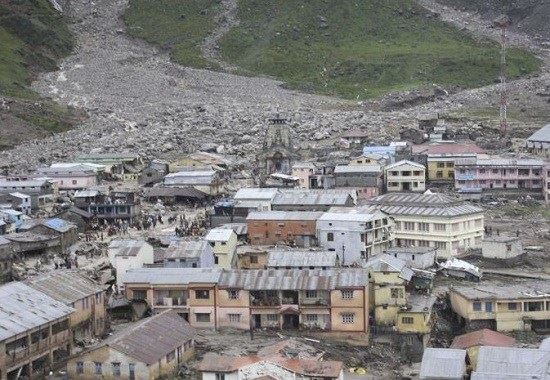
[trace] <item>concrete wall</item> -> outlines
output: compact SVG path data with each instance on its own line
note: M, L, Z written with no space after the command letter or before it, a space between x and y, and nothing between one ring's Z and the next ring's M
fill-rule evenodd
M399 311L397 317L397 321L396 326L398 333L405 333L426 334L431 331L430 320L430 313L419 313L403 311ZM403 323L408 319L406 318L412 319L413 323Z
M273 245L279 242L298 243L299 237L304 236L310 236L314 240L316 233L316 220L291 221L287 220L247 220L248 230L248 237L252 245Z
M232 232L230 239L226 242L222 242L218 241L214 242L211 242L214 254L217 258L218 262L216 266L220 268L228 269L232 268L233 261L235 260L234 256L235 256L238 239L236 234Z
M443 181L454 182L454 158L428 158L427 167L427 176L428 180L433 181ZM440 175L437 174L440 173Z
M510 241L505 242L501 241L493 241L490 239L485 239L482 244L482 256L488 258L507 259L517 257L523 253L523 247L521 241L518 239Z
M331 291L331 327L332 331L364 332L368 332L368 288L366 287L363 289L357 289L353 290L353 297L350 299L344 299L342 295L342 291L338 289ZM342 315L348 313L354 313L354 323L343 323Z
M420 192L425 192L425 169L406 163L401 164L401 165L389 168L385 170L385 178L386 188L388 192L401 192L405 191Z

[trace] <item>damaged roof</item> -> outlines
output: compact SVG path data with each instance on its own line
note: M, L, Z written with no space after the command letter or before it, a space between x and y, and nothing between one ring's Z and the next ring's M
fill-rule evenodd
M203 192L196 189L192 187L152 187L142 189L144 197L180 197L189 198L204 199L207 195Z
M517 281L512 284L511 283L499 284L476 284L472 286L464 286L452 287L450 290L459 294L470 300L495 299L501 299L505 300L510 299L527 299L531 298L535 299L546 298L550 298L550 281L542 280L528 280L523 282Z
M233 229L221 228L214 228L209 231L205 237L205 241L206 240L210 242L228 242L235 233Z
M294 250L273 250L268 252L267 267L301 267L305 268L314 267L318 268L321 267L335 267L337 263L337 254L333 251L314 251L303 249L296 249Z
M382 254L373 257L364 264L364 268L372 270L378 272L392 272L399 273L399 277L407 281L411 280L414 274L413 270L409 267L407 265L406 261L394 257L387 254Z
M483 329L475 331L455 337L452 343L451 348L467 349L471 347L480 346L513 347L516 341L514 338L498 332L488 329Z
M75 310L41 292L21 282L11 282L0 286L0 342L27 331L68 316Z
M60 218L51 218L46 220L41 224L53 230L61 233L65 233L71 230L72 229L77 229L76 225Z
M226 270L222 272L219 282L219 286L225 288L236 288L248 290L332 290L340 288L361 288L366 286L368 282L368 272L362 269L352 268L343 268L341 269L330 269L326 270L316 269L312 270L308 269L288 269L233 270Z
M106 341L106 345L135 359L146 364L151 365L156 363L168 354L192 339L197 335L195 331L184 318L179 316L175 311L168 310L140 321L135 325L127 329L122 331Z
M480 380L506 380L533 379L548 380L550 377L548 370L550 363L550 352L538 349L507 347L499 347L485 346L479 348L476 371L472 373L471 379Z
M84 298L94 295L105 290L103 287L84 275L74 270L56 270L43 275L27 279L25 283L35 289L40 291L54 299L67 305L69 305Z
M150 246L150 244L143 240L123 239L118 239L111 241L107 250L116 250L116 256L137 256L143 247Z

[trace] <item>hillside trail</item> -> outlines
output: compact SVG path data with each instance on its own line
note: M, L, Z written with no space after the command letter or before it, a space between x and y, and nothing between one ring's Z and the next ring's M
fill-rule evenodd
M228 72L236 72L240 69L238 67L230 64L223 60L220 55L220 51L219 42L228 31L233 27L239 25L238 13L238 5L237 0L222 0L220 4L220 9L214 18L216 25L215 29L205 38L201 46L201 50L204 57L210 61L217 63L222 69Z

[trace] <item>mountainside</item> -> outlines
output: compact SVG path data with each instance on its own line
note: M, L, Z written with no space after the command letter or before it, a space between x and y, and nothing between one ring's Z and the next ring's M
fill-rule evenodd
M25 139L43 136L50 133L65 130L71 127L78 117L77 112L39 97L29 86L32 79L41 71L48 71L56 69L58 60L72 52L74 42L61 14L57 12L47 0L18 0L14 1L0 0L0 149L10 147Z
M252 75L267 75L283 80L288 88L352 99L368 99L394 91L399 91L437 84L446 87L474 88L497 82L499 74L499 45L493 42L476 40L464 32L440 21L431 13L420 7L411 0L330 0L288 1L238 0L237 5L237 20L219 40L219 52L222 59L241 73ZM171 51L172 58L179 63L195 67L217 67L214 63L206 61L200 54L201 39L213 32L220 7L227 1L191 1L161 0L154 2L143 0L132 0L125 17L130 32ZM538 70L540 62L530 54L518 49L509 49L509 78L516 78Z
M502 14L506 14L512 19L512 28L550 41L550 0L441 0L441 2L462 10L479 12L483 16L488 18L497 17Z

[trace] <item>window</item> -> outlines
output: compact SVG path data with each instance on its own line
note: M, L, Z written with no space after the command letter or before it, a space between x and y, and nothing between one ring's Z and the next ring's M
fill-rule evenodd
M103 374L102 373L102 363L98 362L94 362L94 374L99 375Z
M444 242L436 241L435 243L435 247L438 249L446 249L446 242Z
M129 380L134 380L135 378L135 363L129 363Z
M318 319L318 315L314 314L306 314L306 322L313 323L317 323Z
M234 323L239 323L241 320L241 315L239 314L228 314L229 322Z
M113 376L120 376L121 374L121 363L117 362L113 362L112 364L111 362L112 368Z
M214 261L216 265L219 264L219 258L216 254L214 257Z
M443 162L438 162L437 165L438 168L443 168L445 167L445 163Z
M341 313L342 319L342 323L345 324L353 324L354 322L354 313L343 313L342 315Z
M474 302L473 303L473 310L476 311L481 311L481 302L476 302L478 301Z
M491 302L486 302L485 305L485 311L488 312L492 312L493 310L493 303Z
M508 310L513 311L517 310L518 309L517 307L517 303L513 302L510 302L506 305L508 306Z
M169 362L173 361L175 358L175 351L172 351L166 355L166 361Z
M258 257L256 255L252 255L251 257L250 255L250 263L253 264L257 264L258 262Z
M307 290L306 293L306 298L316 298L317 296L317 291L315 290Z
M278 321L278 315L276 314L267 314L266 319L267 317L267 321L271 322L275 322Z
M195 313L196 321L199 322L210 322L210 313Z
M353 291L351 290L343 290L341 291L342 297L342 299L353 299Z
M524 305L524 310L527 311L542 311L543 307L542 308L543 304L542 302L525 302Z
M136 300L145 300L146 298L146 291L144 290L133 290L132 295L133 293L133 299Z
M437 231L445 231L446 229L446 225L443 223L434 223L434 230Z
M399 288L391 288L391 298L403 298L403 290Z
M419 229L420 231L429 232L429 223L419 222Z
M239 298L239 290L231 289L229 290L227 290L228 296L229 299L233 299L234 300Z
M216 373L215 376L215 380L225 380L226 378L224 373Z
M402 323L405 324L413 324L414 322L414 318L412 317L402 317Z
M328 232L330 233L327 233L327 241L331 242L334 241L334 234L332 232Z
M208 299L210 298L209 291L210 290L195 290L195 293L196 299Z
M443 178L443 172L441 171L437 171L436 174L436 178Z
M76 362L76 373L79 374L83 374L84 372L84 363L82 362Z
M404 222L404 230L414 231L415 229L415 223L413 222Z
M512 245L510 244L506 244L506 250L507 252L511 252L512 250Z

